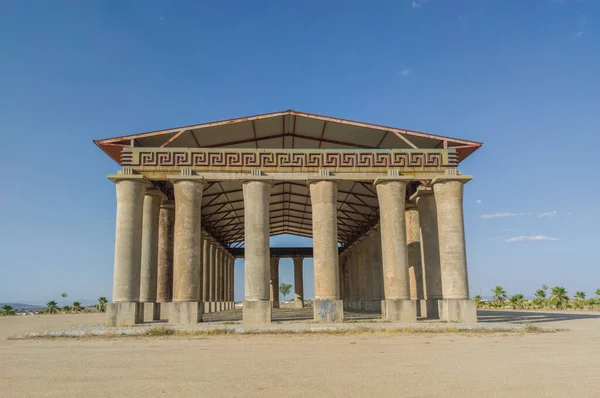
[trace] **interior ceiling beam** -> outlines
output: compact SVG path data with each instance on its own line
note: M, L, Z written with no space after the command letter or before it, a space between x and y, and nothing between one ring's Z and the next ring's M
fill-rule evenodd
M175 134L167 140L161 145L160 144L160 148L164 148L166 147L178 138L183 134L189 130L183 129L182 130Z
M402 134L398 132L393 132L394 134L413 149L418 149L418 147L405 137L404 134Z

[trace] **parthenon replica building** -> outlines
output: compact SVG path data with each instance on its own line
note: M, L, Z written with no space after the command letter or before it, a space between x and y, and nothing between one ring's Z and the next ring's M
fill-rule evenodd
M204 313L234 309L234 257L244 257L245 277L243 311L243 323L271 323L273 308L279 308L278 269L279 257L294 257L295 305L303 307L302 260L311 255L314 260L314 321L343 322L345 310L381 311L383 318L394 322L414 322L420 317L460 323L476 323L476 306L469 296L463 213L463 185L472 178L457 171L458 164L483 144L476 142L289 110L273 113L100 140L94 142L121 166L117 173L107 177L115 183L117 199L113 299L107 310L108 326L131 325L165 318L171 324L193 324L201 322ZM289 234L313 238L313 250L288 249L278 251L269 247L270 235Z

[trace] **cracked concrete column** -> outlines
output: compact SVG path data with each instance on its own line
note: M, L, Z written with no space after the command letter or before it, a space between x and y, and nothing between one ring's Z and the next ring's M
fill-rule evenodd
M408 260L405 217L406 177L391 177L379 178L375 181L380 210L380 223L385 299L382 303L382 316L390 321L411 322L416 322L416 305L410 298L408 267Z
M407 238L408 257L409 269L409 280L411 300L416 300L417 316L426 316L426 308L424 298L424 290L423 273L421 257L421 243L419 217L417 207L413 203L406 206L405 214Z
M338 182L330 179L309 182L312 210L312 221L313 243L315 300L314 305L314 321L344 322L343 302L340 298L339 293L338 235L337 228L337 204Z
M108 175L108 177L116 184L116 200L117 198L113 290L113 302L107 306L107 326L118 326L131 325L142 322L142 315L139 302L140 294L141 250L142 239L143 207L144 197L146 189L150 184L142 175L126 174Z
M203 190L205 186L204 180L196 179L188 179L182 176L172 179L174 187L176 204L175 209L174 253L173 276L173 301L170 309L169 324L195 324L202 321L203 305L200 301L201 267L202 260L201 245L201 207Z
M160 319L168 320L169 306L172 301L173 285L173 252L174 234L175 206L173 201L166 201L160 206L159 215L158 246L158 257L157 261L158 265L157 278L157 300L160 304Z
M210 312L209 296L210 276L210 237L206 233L203 237L202 248L203 246L202 255L202 290L203 312L207 313Z
M167 198L159 189L149 189L145 192L143 207L142 242L141 255L140 292L140 300L144 322L151 322L160 318L160 305L157 301L158 248L159 216L161 203Z
M475 304L473 300L469 300L469 296L463 212L463 184L472 178L468 176L444 176L435 178L432 182L437 210L438 235L443 298L440 302L439 308L440 312L440 319L447 321L465 323L477 323L477 317Z
M272 308L280 308L279 295L279 258L275 257L270 257L270 299L272 304Z
M269 227L269 210L271 182L267 181L256 180L243 182L244 213L245 263L245 299L243 307L243 322L248 323L270 323L272 311L269 295L270 266Z
M303 277L303 257L293 257L294 271L294 292L295 290L294 299L294 306L297 308L304 308L304 300Z

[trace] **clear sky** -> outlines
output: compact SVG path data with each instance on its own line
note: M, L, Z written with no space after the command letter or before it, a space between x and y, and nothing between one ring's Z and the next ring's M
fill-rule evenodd
M116 171L117 165L91 142L95 139L287 109L292 109L480 141L485 145L461 165L461 171L476 178L466 186L464 204L471 294L489 295L492 287L500 283L509 292L530 295L542 284L566 286L570 294L582 289L590 296L600 285L600 192L597 167L600 136L600 2L559 0L435 1L265 1L257 2L127 1L14 1L0 2L0 155L2 220L0 224L0 301L37 302L60 298L60 292L69 292L69 300L94 300L100 295L111 297L115 214L115 188L105 175ZM236 300L243 299L243 262L236 262ZM305 296L312 297L312 261L305 261ZM280 281L292 282L292 267L290 259L281 261ZM287 237L274 240L273 245L310 244L310 240Z

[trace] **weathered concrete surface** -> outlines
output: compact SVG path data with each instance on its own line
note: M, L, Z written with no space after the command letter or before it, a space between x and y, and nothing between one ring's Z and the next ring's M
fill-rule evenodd
M209 294L210 284L210 256L211 244L209 236L203 236L203 240L202 244L203 248L202 255L202 299L206 305L210 300ZM206 309L205 312L209 312Z
M382 180L376 186L380 208L380 226L382 241L382 254L384 281L385 300L382 304L382 314L390 320L406 322L416 322L416 306L403 302L410 299L407 243L405 217L405 204L406 182L401 180Z
M159 221L160 205L166 197L163 193L156 189L151 189L146 191L144 198L143 209L142 241L141 248L141 264L140 287L140 302L157 302L158 249Z
M209 268L209 299L212 303L216 300L215 293L215 281L216 267L217 245L215 242L211 241L210 247Z
M271 308L269 287L270 273L269 228L269 208L271 183L267 181L245 181L243 185L244 211L245 261L245 300L243 310L243 320L247 323L271 323Z
M270 257L270 299L272 303L273 308L280 308L279 299L279 258Z
M379 227L376 227L369 235L369 240L372 247L371 256L372 275L373 279L372 286L373 290L372 295L373 299L377 301L376 306L380 308L381 304L380 303L384 298L384 291L383 272L382 257L381 234Z
M474 300L462 300L450 299L448 300L439 300L438 304L439 308L440 320L451 322L462 323L466 324L473 323L477 323L477 312Z
M175 215L174 260L174 276L173 301L183 302L188 301L200 301L199 295L201 280L201 265L202 259L201 248L201 205L204 183L197 180L178 180L174 182L176 204Z
M297 308L304 308L304 300L303 277L303 260L302 256L293 258L294 270L294 306Z
M132 176L115 179L117 203L116 216L115 251L113 289L113 302L126 302L139 301L140 293L140 278L143 208L144 196L147 185L146 179L128 179Z
M140 305L142 307L141 311L142 311L143 322L151 322L160 319L161 309L161 303L153 302L141 302Z
M409 276L410 296L411 300L416 300L416 304L417 316L426 316L421 305L420 301L424 299L423 265L421 259L421 245L420 228L418 212L416 205L410 205L406 206L405 215L407 239L407 244L409 268Z
M413 197L416 201L419 215L419 221L421 233L421 254L424 277L424 292L426 300L426 314L429 319L439 319L438 300L442 299L442 285L439 252L437 216L437 208L435 199L432 189L421 189L421 187Z
M337 198L338 186L337 182L328 180L310 182L310 192L312 208L313 240L314 272L315 301L329 303L335 311L342 311L341 319L336 314L336 322L341 322L343 318L342 302L339 298L339 275L337 223ZM323 317L315 311L315 321L323 321Z
M158 245L157 262L158 266L157 281L157 301L163 303L172 302L173 272L173 254L174 232L175 212L174 201L165 202L160 206L159 217ZM161 314L166 312L162 310Z
M433 188L437 209L437 218L440 256L440 264L442 279L442 290L444 299L468 299L468 283L463 213L463 182L459 180L444 179L434 184Z
M393 300L387 299L381 301L382 311L382 317L387 320L393 322L405 322L407 323L416 322L416 301L412 300L400 299Z
M344 305L342 300L320 300L315 299L313 306L314 320L318 322L338 323L344 321Z
M192 325L202 321L202 316L204 305L202 302L194 301L186 301L178 302L174 301L170 305L169 324L180 325Z
M107 304L106 313L106 326L111 327L125 326L138 324L143 322L143 315L140 303L138 302L119 302L115 303L111 303Z
M272 311L271 302L267 300L253 301L245 300L243 308L243 322L246 324L260 324L271 323Z
M162 320L168 320L169 318L171 302L160 302L159 311L159 319Z

